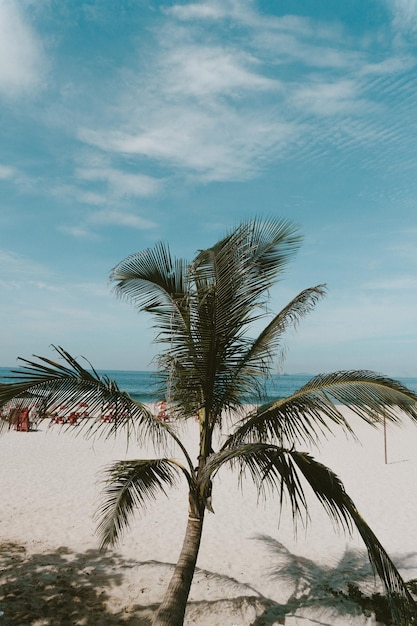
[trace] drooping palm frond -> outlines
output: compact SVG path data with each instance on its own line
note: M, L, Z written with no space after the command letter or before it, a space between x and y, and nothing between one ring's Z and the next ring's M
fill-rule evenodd
M164 371L170 402L175 406L184 408L186 415L196 413L203 403L209 415L221 415L222 402L232 388L230 384L243 353L247 353L252 343L244 336L249 325L265 312L262 308L268 297L267 291L298 249L301 239L298 228L288 220L272 218L268 220L252 220L241 224L214 246L199 253L191 265L172 258L168 247L163 243L127 258L112 270L111 279L116 282L116 294L128 299L140 309L149 312L154 316L158 333L156 340L164 342L166 347L158 362Z
M104 498L96 517L98 524L97 530L100 537L100 547L104 548L115 544L124 530L128 527L131 517L135 508L143 508L151 501L156 499L158 493L166 494L165 487L173 486L177 477L177 465L168 459L160 459L119 461L111 465L106 471Z
M196 264L199 268L200 275L203 270L204 281L210 280L210 276L217 281L217 277L213 271L213 259L219 256L225 250L233 250L235 260L234 265L241 268L241 273L238 278L248 280L248 284L258 285L258 294L263 293L272 285L288 264L301 245L302 237L297 226L289 220L280 218L256 219L242 222L211 248L200 253L196 258Z
M236 427L223 444L222 449L226 449L247 442L253 442L257 441L275 443L284 447L289 447L300 444L317 445L320 437L329 435L332 431L332 425L336 425L353 435L353 430L339 408L330 402L326 403L312 402L307 398L299 397L295 395L259 406L247 414L237 423Z
M199 487L201 494L205 493L209 481L213 480L218 471L225 465L229 464L233 469L238 468L239 474L239 483L242 484L244 478L249 475L258 490L258 496L265 498L271 493L279 493L281 506L288 497L294 519L307 519L307 502L302 485L298 476L297 469L291 459L290 451L274 445L263 443L251 443L228 448L211 455L200 477Z
M307 497L304 480L309 485L331 519L344 530L350 533L356 527L366 546L371 564L383 582L397 626L410 626L417 621L417 607L403 580L394 564L375 535L360 515L337 475L324 465L316 461L311 455L291 449L284 449L273 445L254 443L234 447L212 455L202 473L200 479L200 491L203 495L207 488L207 483L212 480L223 465L228 464L238 467L240 481L248 474L255 484L259 495L266 497L267 492L279 494L281 508L287 498L290 503L295 524L300 517L305 520L309 520Z
M25 405L41 404L45 416L59 405L65 405L67 413L76 410L80 402L87 403L92 417L81 421L81 428L92 435L100 431L109 435L122 427L126 429L128 433L132 432L139 441L151 439L155 444L164 442L169 429L155 418L146 406L134 400L126 393L120 390L116 382L98 374L94 368L86 369L62 347L53 347L62 360L62 364L37 355L38 362L21 358L20 361L25 364L18 370L13 370L10 378L11 382L0 387L0 407L25 395ZM113 421L106 427L100 419L103 408L111 405L113 412Z
M414 420L417 420L417 395L397 380L382 375L368 370L351 370L319 375L311 379L300 389L300 393L307 394L311 399L315 398L319 399L324 396L337 403L345 404L355 413L370 423L382 419L381 408L383 408L385 416L392 421L397 422L401 419L397 411L402 411Z
M161 373L161 391L164 384L164 394L169 396L170 404L175 405L178 386L175 375L177 371L187 370L190 389L196 389L195 360L195 343L192 328L192 312L195 307L195 294L190 281L188 264L183 259L173 259L167 245L159 241L155 246L126 258L111 271L110 279L116 282L115 290L117 295L130 301L139 309L150 313L154 318L157 335L154 341L166 344L158 359L159 369Z
M213 323L219 337L219 346L226 349L232 340L241 337L242 333L252 321L256 320L261 309L268 297L268 290L274 283L277 277L298 249L300 241L297 227L285 220L271 219L263 222L256 220L244 222L230 234L211 248L200 252L193 263L191 276L197 287L199 312L196 321L199 326L212 330Z
M129 256L114 267L110 274L110 279L116 283L114 288L117 295L130 301L136 308L150 313L154 316L157 323L156 327L165 340L170 337L171 331L181 329L184 324L188 327L187 319L188 315L187 297L189 293L188 274L188 263L181 259L173 259L168 246L162 242L157 242L154 247Z
M319 500L331 518L345 528L354 524L363 540L366 546L371 564L383 583L391 608L397 626L410 626L417 623L417 606L407 587L394 564L375 535L357 510L355 505L346 492L339 478L327 467L316 461L307 453L291 451L291 457L311 487L314 494Z
M200 389L209 413L219 417L224 406L236 403L236 394L229 398L227 392L235 389L231 384L244 354L248 354L253 343L246 335L251 324L266 314L264 306L268 296L268 289L296 251L300 242L297 227L285 220L272 219L264 222L253 220L242 224L213 247L199 252L191 268L190 279L195 287L190 298L190 342L189 359L186 364L182 358L176 361L182 365L175 372L179 398L190 387ZM260 352L256 363L261 361ZM190 377L193 384L186 383ZM256 377L252 374L252 383Z
M224 390L224 398L220 401L223 408L234 408L242 403L248 395L257 396L261 401L265 391L265 383L270 374L271 364L279 352L283 361L285 349L283 342L283 335L290 326L296 327L301 318L308 314L314 307L320 298L325 295L325 285L319 285L305 290L299 294L279 313L275 316L254 341L250 340L248 349L241 354L239 362L235 367L227 387Z
M342 426L347 432L354 433L339 405L343 405L368 423L374 426L385 418L398 423L404 414L417 422L417 395L397 381L369 371L343 371L330 374L316 376L291 396L258 407L254 413L250 414L242 421L224 444L224 448L246 441L276 441L281 445L289 446L299 443L316 444L320 436L331 431L333 426Z

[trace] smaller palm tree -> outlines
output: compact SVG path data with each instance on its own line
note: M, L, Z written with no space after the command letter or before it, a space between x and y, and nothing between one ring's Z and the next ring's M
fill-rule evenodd
M196 565L206 509L211 509L211 495L220 468L227 466L252 479L262 495L276 492L282 505L288 500L294 519L308 516L308 493L316 496L332 519L350 532L355 526L366 545L371 562L385 586L397 625L407 626L416 623L414 601L395 566L334 473L301 448L319 445L320 437L336 428L353 433L339 405L348 405L353 412L374 427L385 418L397 423L402 413L417 421L417 396L399 382L368 371L345 371L316 376L291 396L265 403L265 384L277 355L283 357L283 334L311 310L326 292L323 284L302 291L276 315L268 312L269 291L301 243L298 229L287 220L254 220L242 223L211 248L199 252L191 263L172 258L168 246L161 243L123 260L110 274L118 295L131 301L139 310L152 314L161 350L159 359L160 395L167 398L176 422L162 423L143 405L120 391L115 383L100 376L90 365L85 367L61 348L56 348L63 364L39 356L38 361L23 360L23 369L15 373L16 381L0 388L0 403L6 403L26 390L44 394L49 407L64 401L69 407L84 399L97 411L104 402L112 402L116 408L110 432L125 426L140 445L151 441L157 452L154 459L119 461L107 470L105 494L98 515L102 548L114 544L128 525L134 509L142 507L183 477L188 483L188 517L183 546L166 593L154 619L154 626L181 626ZM198 456L194 460L181 440L180 421L197 417L199 422ZM253 340L249 331L264 318L268 320L261 333ZM251 412L243 411L249 394L257 396L259 402ZM88 434L99 432L103 424L94 420L88 423ZM165 453L167 440L173 441L178 452L174 457ZM227 422L230 434L222 441L218 436Z

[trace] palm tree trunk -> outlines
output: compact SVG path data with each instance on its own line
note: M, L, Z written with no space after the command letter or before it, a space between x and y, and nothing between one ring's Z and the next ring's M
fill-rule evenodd
M184 621L185 611L198 555L203 525L204 511L198 516L194 517L191 512L188 520L182 549L164 598L158 610L153 622L153 626L182 626Z

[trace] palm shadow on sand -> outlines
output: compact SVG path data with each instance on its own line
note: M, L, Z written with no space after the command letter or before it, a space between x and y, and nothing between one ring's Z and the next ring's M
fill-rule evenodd
M114 613L110 612L106 604L109 597L105 589L112 585L120 586L126 561L116 556L106 556L92 549L82 554L77 554L64 547L38 554L27 554L24 547L15 543L3 543L0 547L0 609L3 613L0 622L1 626L72 626L79 623L85 626L114 626L119 623L128 626L149 626L150 620L137 618L124 612Z
M312 560L292 553L281 543L268 535L258 535L255 539L263 543L274 556L275 565L269 572L269 576L279 584L286 583L292 590L285 604L276 604L254 621L252 626L265 626L275 623L285 623L285 617L302 613L302 609L314 608L325 615L327 611L340 617L369 616L372 611L363 609L350 590L357 590L368 598L375 592L382 593L382 589L375 577L365 551L347 549L338 561L330 561L326 564L318 564ZM407 579L406 571L416 572L417 566L417 552L396 558L396 563ZM316 623L327 625L327 621L320 621ZM330 620L328 626L333 626Z
M163 590L172 572L173 564L154 561L137 562L113 553L109 555L95 550L89 550L84 553L76 553L65 547L39 553L28 553L23 545L9 542L0 545L0 611L4 612L0 619L0 626L113 626L122 624L126 626L150 626L159 603L133 603L116 612L110 611L107 602L110 598L109 589L122 585L128 570L134 568L137 574L137 580L146 584L149 580L148 574L151 570L155 579ZM207 617L211 623L221 624L224 613L242 618L242 623L247 623L248 614L255 618L274 604L263 598L255 590L229 577L198 569L195 578L198 599L189 603L186 622L196 624ZM208 584L215 587L221 591L210 601L199 598L198 586L206 588ZM137 591L137 600L146 598L148 594L140 595L143 590L139 581Z
M141 582L137 588L137 603L133 603L116 612L110 610L106 602L110 599L110 588L121 586L129 569L134 568L137 575L137 580L146 584L150 570L163 590L175 565L155 561L137 562L114 553L109 554L90 549L84 553L76 553L65 547L39 553L28 553L23 545L10 542L0 545L0 611L4 612L0 619L0 626L114 626L122 624L126 626L150 626L159 603L140 603L140 599L147 597L146 588L141 590ZM200 618L209 617L210 621L216 613L220 624L225 611L230 614L246 616L248 611L255 617L274 604L262 599L256 591L231 578L200 569L196 571L195 584L202 587L213 585L222 591L211 601L200 599L189 603L188 616L189 623L198 624ZM254 605L258 608L254 614Z
M28 554L23 546L13 543L5 543L0 546L0 609L4 614L0 619L1 626L110 626L150 626L158 604L136 603L114 612L110 611L107 602L110 597L108 589L122 585L128 569L135 568L141 580L146 581L149 568L155 572L163 590L171 574L173 564L153 561L137 562L113 553L105 554L90 549L84 553L75 553L64 547L37 554ZM235 625L267 626L285 623L285 618L310 607L329 608L341 615L364 615L358 605L337 594L347 589L347 582L373 590L374 579L365 553L346 551L338 563L321 566L311 560L293 554L272 537L262 535L255 538L273 554L275 564L268 573L277 586L285 582L292 590L285 604L280 604L265 597L255 589L230 577L197 568L193 585L194 591L186 612L186 624L210 623L221 624L226 614ZM415 554L396 560L401 570L416 569L417 558ZM210 601L205 592L207 586L211 586ZM138 601L141 596L141 588L138 584ZM328 623L320 619L319 624Z

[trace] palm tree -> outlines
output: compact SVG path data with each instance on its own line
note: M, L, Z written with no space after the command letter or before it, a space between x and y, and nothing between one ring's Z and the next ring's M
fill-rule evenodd
M48 392L49 407L59 401L75 404L84 397L97 408L105 401L117 402L117 417L111 428L128 427L140 441L152 440L158 447L173 439L183 460L162 455L153 459L117 462L107 470L105 495L98 516L102 548L114 544L128 525L132 512L172 485L182 476L187 481L189 514L182 549L164 598L155 617L154 626L182 626L196 564L206 508L211 508L211 494L217 472L226 465L252 478L260 493L266 495L267 488L277 493L281 503L289 499L294 520L308 514L308 491L315 495L333 520L349 531L356 527L366 546L371 563L383 581L397 624L415 624L414 602L395 566L374 534L360 515L338 477L310 454L299 450L300 446L317 445L321 436L339 427L352 434L352 429L340 409L343 404L371 425L382 422L382 415L396 423L401 412L417 420L417 396L397 381L368 371L343 371L315 377L291 396L264 404L266 382L276 358L284 356L283 335L314 307L325 294L325 285L320 285L304 290L276 315L268 312L269 292L301 244L299 229L289 221L277 219L253 220L242 223L211 248L199 252L191 263L172 258L168 246L163 243L128 257L113 269L111 275L117 295L130 301L135 307L152 315L161 349L158 364L161 391L177 420L172 423L161 423L142 405L121 392L113 382L99 376L90 365L85 368L62 348L56 348L64 364L41 357L36 361L23 360L24 366L15 373L17 381L2 387L0 400L3 404L23 391ZM180 439L177 421L199 416L199 455L194 460ZM228 438L220 445L217 436L227 419L230 426ZM249 393L259 401L251 412L242 411ZM266 319L266 324L255 340L250 337L250 330ZM94 434L101 426L93 421L88 429Z

